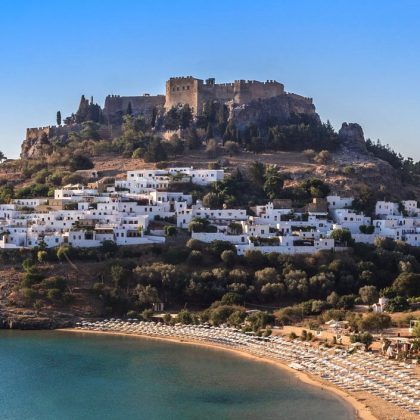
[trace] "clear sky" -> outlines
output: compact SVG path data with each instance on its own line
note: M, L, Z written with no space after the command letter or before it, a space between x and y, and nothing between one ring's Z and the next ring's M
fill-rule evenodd
M81 95L92 96L101 106L107 94L135 95L145 93L164 93L164 81L171 76L192 75L200 78L215 77L220 83L237 79L275 79L285 84L286 90L314 98L317 109L323 120L329 119L337 129L343 121L360 123L367 137L387 143L405 155L420 159L420 98L420 1L414 0L271 0L178 1L82 0L63 1L41 0L2 0L0 12L0 148L8 157L17 157L27 128L54 124L57 110L61 110L63 118L76 110Z

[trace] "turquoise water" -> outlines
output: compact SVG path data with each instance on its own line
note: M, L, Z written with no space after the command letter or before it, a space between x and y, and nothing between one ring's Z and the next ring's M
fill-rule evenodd
M295 377L268 364L250 361L225 352L192 346L126 337L82 335L57 332L28 332L0 331L0 416L1 420L16 419L101 419L172 419L280 419L341 420L354 418L352 410L335 396L297 381Z

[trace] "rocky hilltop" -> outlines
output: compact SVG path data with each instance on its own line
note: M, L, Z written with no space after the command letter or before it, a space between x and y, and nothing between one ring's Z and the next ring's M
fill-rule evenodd
M274 81L261 82L238 80L233 83L217 84L214 79L201 80L190 76L172 78L167 81L165 95L118 96L108 94L103 107L82 96L77 110L62 120L60 115L55 126L28 128L21 146L21 160L0 168L0 181L13 183L16 188L34 185L34 175L31 168L50 174L44 180L52 175L63 181L92 182L83 170L92 169L102 177L122 176L125 170L159 165L198 165L205 167L219 160L229 172L240 166L245 170L254 159L278 166L288 177L286 184L296 185L303 180L315 176L326 181L336 193L351 193L366 187L374 191L381 191L384 197L409 198L417 196L415 165L406 165L400 156L383 146L374 144L365 138L360 124L344 122L337 132L327 123L322 123L312 99L285 91L281 83ZM65 176L53 174L56 167ZM57 183L48 185L50 190Z

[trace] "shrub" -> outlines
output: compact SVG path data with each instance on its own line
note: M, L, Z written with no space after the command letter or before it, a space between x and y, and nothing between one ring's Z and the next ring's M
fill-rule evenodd
M52 276L54 277L49 277L43 280L42 283L43 286L48 289L57 289L61 291L64 291L67 286L67 280L61 277L57 276Z
M187 247L196 251L198 251L202 250L204 246L204 242L202 242L197 239L189 239L187 243Z
M88 169L92 169L94 166L90 158L86 156L82 155L74 155L70 160L69 164L71 171L82 170Z
M203 259L203 255L201 251L196 250L192 250L189 255L187 259L187 263L190 265L194 266L198 266L202 263Z
M239 144L233 141L226 141L224 145L224 147L227 153L228 153L231 155L239 154L240 150Z
M52 288L54 289L49 289L47 292L47 298L51 301L56 301L61 299L62 295L62 291L59 289Z
M224 250L221 254L221 256L220 256L223 263L228 267L233 267L235 263L236 259L236 255L234 251L230 250Z
M191 313L187 310L182 310L178 313L177 317L177 321L183 324L191 324L193 320Z
M316 152L312 149L307 149L303 151L304 156L308 159L309 162L312 162L314 159L316 155Z
M206 152L209 157L216 157L220 153L220 149L218 144L216 140L214 139L210 139L207 144L206 148Z
M33 302L35 300L36 296L36 292L32 289L30 287L26 287L20 290L27 304L29 304Z
M176 227L168 225L166 226L165 227L165 235L169 237L174 236L177 234L177 230Z
M25 272L24 278L22 284L25 287L29 287L43 280L44 276L42 274L35 270L31 270L26 273Z
M365 333L357 334L352 335L350 338L351 342L354 343L359 342L364 344L365 346L365 351L368 351L370 347L373 342L373 337L370 333L366 332Z
M326 164L330 162L332 158L330 152L326 150L323 150L317 154L314 159L315 162L319 164Z

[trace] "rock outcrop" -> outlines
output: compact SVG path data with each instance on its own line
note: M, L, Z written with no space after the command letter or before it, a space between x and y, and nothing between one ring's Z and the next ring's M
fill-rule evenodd
M339 131L338 136L341 146L346 149L353 152L358 153L366 154L367 150L362 127L356 123L346 123L345 121Z
M69 327L75 324L71 319L65 319L58 317L40 316L36 314L29 314L20 314L18 315L2 314L0 320L0 329L14 329L29 330L52 329Z
M250 103L239 106L233 103L230 104L230 112L229 119L240 131L249 125L257 125L275 121L279 123L284 123L294 114L306 115L315 118L318 122L320 120L311 99L290 93L275 97L251 101Z

